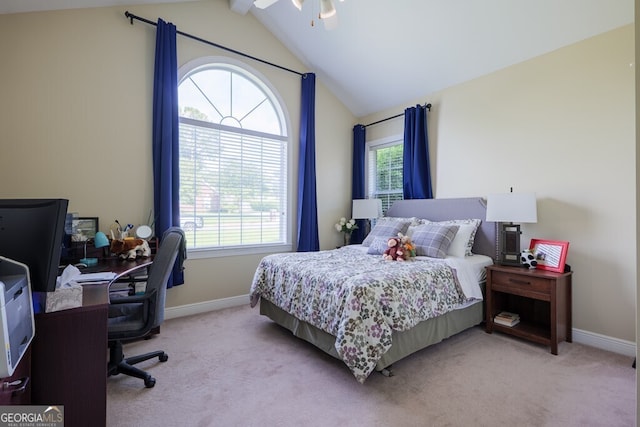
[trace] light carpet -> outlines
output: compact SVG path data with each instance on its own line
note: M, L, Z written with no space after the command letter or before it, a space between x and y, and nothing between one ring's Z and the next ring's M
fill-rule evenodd
M636 372L631 366L632 358L574 343L561 343L558 356L551 355L548 348L498 333L488 334L480 326L470 329L394 364L392 378L374 372L364 384L359 384L344 364L294 336L246 305L194 316L164 321L159 336L125 345L125 355L133 355L162 348L170 355L167 362L149 361L139 365L158 379L155 388L145 389L142 380L121 375L108 378L107 426L474 426L518 425L523 426L636 426Z

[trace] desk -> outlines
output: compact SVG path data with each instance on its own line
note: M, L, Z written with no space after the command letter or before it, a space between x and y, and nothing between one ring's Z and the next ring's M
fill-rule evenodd
M64 405L65 427L106 426L106 393L108 344L107 337L107 326L109 298L107 284L94 284L83 286L83 305L76 308L48 313L35 314L35 336L32 343L32 358L31 375L33 383L31 401L35 405ZM150 262L152 258L141 258L134 261L123 261L116 258L100 259L99 264L82 270L84 273L110 271L122 273L137 265Z
M16 367L13 374L9 377L0 379L1 386L0 389L0 405L31 405L31 384L32 380L31 369L31 346L29 346L19 363Z
M63 263L72 264L78 263L81 258L98 258L101 263L110 256L109 247L99 248L95 248L92 243L85 245L85 242L69 242L66 255L63 260ZM159 243L158 239L152 237L148 242L153 256L157 251Z
M106 426L106 393L108 292L106 284L84 286L83 291L83 306L71 309L48 313L40 313L35 316L35 336L32 343L32 405L64 405L65 427Z
M126 260L122 260L116 257L108 257L106 258L100 258L98 264L90 267L80 268L80 272L83 273L114 272L117 274L123 273L132 268L139 266L139 265L152 262L153 257L142 258L142 257L132 261Z

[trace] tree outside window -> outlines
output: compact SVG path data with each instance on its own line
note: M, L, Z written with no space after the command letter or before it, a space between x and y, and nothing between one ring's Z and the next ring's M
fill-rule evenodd
M189 249L213 249L283 244L287 243L287 163L288 141L281 107L268 87L255 76L243 69L229 64L212 62L197 66L187 72L179 84L180 158L180 224L186 232Z

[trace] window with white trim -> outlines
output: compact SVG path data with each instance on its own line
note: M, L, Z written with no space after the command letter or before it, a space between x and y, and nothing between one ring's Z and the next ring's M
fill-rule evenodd
M368 198L377 198L382 200L383 214L392 205L394 201L403 199L403 141L402 136L383 141L374 141L367 144L367 186Z
M238 249L268 247L287 244L288 216L287 188L288 140L284 115L279 101L264 81L240 66L209 59L186 65L179 83L180 223L186 233L188 249Z

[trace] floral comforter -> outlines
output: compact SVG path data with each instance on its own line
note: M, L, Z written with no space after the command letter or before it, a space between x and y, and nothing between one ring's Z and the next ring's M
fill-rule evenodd
M380 255L369 255L348 247L334 250L300 253L286 253L270 255L262 259L255 273L250 293L252 307L256 305L260 297L265 298L290 314L335 336L337 352L359 382L363 383L374 369L379 358L391 348L392 330L402 331L407 330L424 320L444 314L452 310L465 300L454 270L442 261L434 259L400 261L384 261Z

